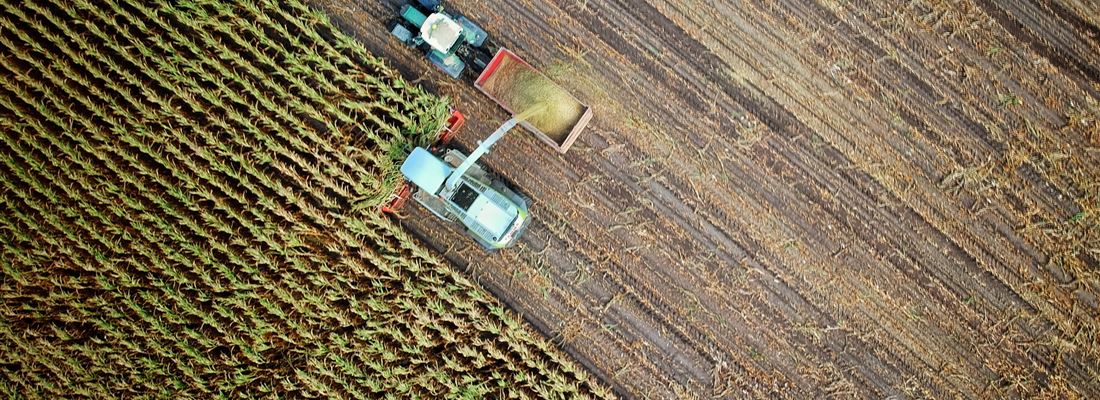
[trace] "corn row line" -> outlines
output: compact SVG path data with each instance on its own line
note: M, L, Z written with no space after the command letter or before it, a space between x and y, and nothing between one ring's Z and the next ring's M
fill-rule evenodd
M189 57L182 57L179 64L192 65L188 60L196 60L205 66L214 69L214 74L204 74L227 78L233 81L251 95L251 99L264 107L266 111L274 112L286 122L286 126L295 128L312 142L321 145L317 148L311 147L294 135L285 138L301 152L316 155L330 170L338 170L325 155L333 154L339 157L343 154L338 152L314 131L302 128L311 125L274 104L270 93L276 94L275 98L286 99L288 104L296 108L303 104L284 90L283 86L271 84L268 79L265 89L269 91L267 96L247 80L231 71L228 66L219 63L212 59L200 58L202 50L186 36L176 31L171 23L158 27L166 30L172 38L172 42L184 48L165 48L169 52L178 52L187 51L193 54ZM264 76L258 68L245 61L250 54L237 54L225 47L224 43L211 37L208 30L201 35L208 49L215 49L221 58L245 69L254 76ZM354 172L368 176L368 171L363 170L361 165L345 158L340 160L346 166L359 169ZM236 95L234 90L222 86L223 93L228 93L235 102L248 104L248 101ZM315 120L325 115L314 109L307 109L305 114ZM283 153L293 160L301 162L297 154ZM314 170L315 177L328 178L327 174L322 174ZM131 16L130 20L138 20L136 16ZM224 25L218 25L219 29L224 29ZM147 14L153 12L146 9Z
M468 281L417 244L392 221L359 212L380 201L396 181L396 154L441 124L447 105L402 82L390 69L323 24L325 19L299 3L198 1L157 5L78 1L61 4L0 0L0 74L0 231L6 232L0 247L0 344L7 366L0 392L36 397L179 395L187 397L293 396L373 399L391 394L436 397L463 395L516 398L608 396L557 352ZM361 150L345 135L362 133L370 145Z
M77 234L67 230L65 226L54 223L54 227L64 231L64 235L70 244L84 249L88 252L95 254L92 258L96 259L100 264L99 271L112 273L107 275L117 275L118 279L98 279L101 288L107 290L142 288L143 284L122 266L110 261L99 250L85 246L86 241L81 241ZM57 243L55 247L67 254L73 262L87 262L87 258L67 252L68 243ZM84 226L84 234L96 237L101 244L109 245L110 241L95 233L97 231L92 227ZM18 173L21 177L23 183L36 188L39 184L38 180L26 173ZM32 219L22 219L26 226L39 231L45 237L51 237L43 228L36 225ZM12 165L14 161L7 157L1 157L6 165L16 171L28 171L20 166ZM4 143L12 148L19 148L18 144L12 142L10 137L4 135ZM137 203L125 196L124 192L116 190L115 194L124 196L123 201L133 204ZM26 200L30 195L23 192L22 197ZM29 154L28 149L23 149L22 154ZM13 179L6 179L5 182L13 182ZM164 359L174 359L168 357Z
M252 15L273 25L280 26L285 24L294 26L296 35L289 35L295 39L301 34L310 41L302 45L319 50L323 56L315 58L335 75L334 81L344 83L345 87L354 88L358 82L364 82L374 86L381 86L382 95L387 98L397 98L395 105L404 108L399 111L401 115L417 115L418 121L410 121L411 126L422 128L412 132L433 132L439 128L438 124L441 116L445 111L445 105L437 101L418 87L410 85L395 76L392 70L388 68L379 60L368 53L359 42L342 35L328 35L338 43L334 45L319 32L329 26L328 18L322 12L310 10L300 1L278 2L262 1L263 8L257 8L252 0L235 3L250 10ZM335 62L329 60L343 60L356 66L351 67L362 71L361 64L373 67L370 71L363 71L359 74L351 75L356 79L344 80L338 78L349 74L340 74ZM313 16L314 24L307 24L306 18L295 18L287 13L288 6L305 15ZM387 77L388 84L378 85L382 76ZM430 141L435 138L412 138L414 142L424 139ZM349 51L342 53L336 47L340 46ZM351 62L349 58L355 58L357 62Z
M112 190L108 195L117 198L121 195L123 199L128 199L120 188L114 185L112 181L108 180L103 182ZM113 164L113 162L103 157L104 153L98 153L92 152L89 157L97 157L113 169L119 171L125 171L125 169ZM185 225L190 226L201 235L206 235L207 231L203 228L197 228L197 223L183 218L177 219L184 221ZM84 105L89 107L92 111L101 117L109 120L109 117L105 116L100 109L93 106L89 100L83 99ZM88 132L98 132L99 130L93 123L81 118L74 119L83 123ZM84 148L91 148L92 144L88 143L84 136L70 134L69 137L82 144ZM75 156L75 151L63 146L61 150L74 159L81 160L87 160L87 157ZM177 216L173 208L162 203L158 203L165 212L172 216ZM127 137L126 133L116 126L110 126L114 131L113 133L123 138ZM51 69L42 65L38 65L40 71L44 71L56 80L59 78L52 73ZM79 96L80 91L70 86L65 86L66 92L75 95ZM86 161L82 163L83 170L90 171L97 170ZM34 97L26 93L21 93L14 98L34 99ZM38 90L48 94L53 92L46 87L40 85L36 87ZM46 117L56 124L63 123L56 117ZM52 141L55 145L62 145L66 142L60 139L56 139ZM40 125L39 132L52 132L52 130ZM124 158L133 156L123 152L118 152L119 156ZM132 200L127 201L132 204L140 210L142 206ZM122 211L118 211L115 215L121 218L126 218ZM136 182L130 181L133 186L142 187L145 185ZM38 109L49 109L44 105L40 104L35 107ZM212 221L208 220L207 223L218 227L217 221ZM82 181L82 187L89 187L90 182ZM3 83L11 90L11 82L8 81ZM71 113L70 115L83 116L87 113ZM160 175L155 173L148 173L146 174L155 177L160 177ZM123 179L133 179L128 175L120 175ZM33 117L23 116L24 119L34 121ZM79 74L68 74L69 77L79 77ZM89 211L92 215L96 215L95 209ZM49 98L57 98L54 96L46 96ZM63 131L71 133L71 129ZM47 157L47 159L55 159L55 157ZM10 64L5 66L10 68ZM64 108L64 106L59 106L59 108ZM221 231L226 231L225 227ZM5 19L0 21L7 22Z

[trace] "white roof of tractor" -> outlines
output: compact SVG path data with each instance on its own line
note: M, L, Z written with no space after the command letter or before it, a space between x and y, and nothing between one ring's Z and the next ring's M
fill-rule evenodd
M434 13L427 17L423 25L420 30L424 41L430 45L434 49L444 53L448 52L462 35L462 26L447 15L442 13Z

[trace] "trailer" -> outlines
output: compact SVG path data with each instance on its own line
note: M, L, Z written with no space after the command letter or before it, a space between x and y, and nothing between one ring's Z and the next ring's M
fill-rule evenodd
M540 139L555 148L559 153L566 153L590 121L593 115L591 107L583 103L555 82L511 51L505 48L500 48L474 83L475 87L511 114L517 115L532 109L542 110L519 124Z
M520 125L560 153L566 153L593 117L592 109L513 52L505 48L496 46L485 30L466 17L444 10L439 0L419 0L401 7L396 18L391 24L390 33L404 43L423 52L430 62L452 78L461 79L464 75L473 77L475 87L511 114L518 115L534 109L545 110L530 116Z

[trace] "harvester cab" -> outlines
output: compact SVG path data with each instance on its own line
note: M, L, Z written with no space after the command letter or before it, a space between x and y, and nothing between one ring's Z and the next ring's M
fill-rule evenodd
M500 180L478 165L477 161L489 151L492 146L518 123L518 119L514 118L505 123L470 154L466 155L457 149L446 150L441 157L426 148L417 147L401 166L401 172L417 189L411 196L420 204L442 219L460 223L471 237L489 251L511 246L522 234L528 224L528 200L511 189Z
M463 16L451 14L443 10L439 0L419 0L414 4L406 4L399 10L399 18L391 24L390 33L405 44L423 51L431 62L453 78L458 79L466 69L471 69L475 75L482 72L495 54L488 42L488 34L479 26Z

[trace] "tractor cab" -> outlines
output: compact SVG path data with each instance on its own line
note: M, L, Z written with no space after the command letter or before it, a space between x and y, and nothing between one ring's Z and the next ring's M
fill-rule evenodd
M421 36L425 43L429 45L432 49L443 52L450 52L461 37L463 33L462 25L457 22L449 16L443 13L433 13L426 18L421 28Z
M494 56L487 42L488 35L484 30L464 16L451 14L444 11L438 1L420 0L415 3L406 4L399 10L399 18L391 24L390 33L407 45L423 50L431 62L453 78L458 79L468 67L473 67L474 73L479 74Z

